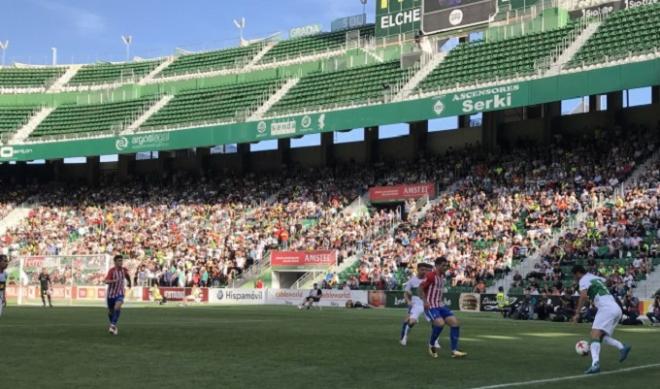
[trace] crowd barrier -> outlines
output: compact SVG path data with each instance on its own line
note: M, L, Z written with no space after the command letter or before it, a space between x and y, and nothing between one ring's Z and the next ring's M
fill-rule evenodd
M310 289L250 289L159 287L160 295L172 302L192 302L208 305L298 305L310 294ZM357 302L375 308L407 308L403 291L323 290L323 296L318 305L328 307L344 307L348 301ZM460 293L444 293L444 304L452 310L467 312L491 312L498 310L496 294ZM106 287L102 286L53 286L51 293L51 297L55 303L67 302L71 304L105 303ZM6 295L10 301L15 301L21 304L36 304L41 302L39 286L23 286L9 285L6 289ZM143 287L134 287L127 292L126 302L146 303L155 301L151 288ZM640 312L647 312L653 300L643 299L640 303ZM524 296L508 296L508 303L513 304ZM556 304L560 296L547 296ZM542 296L533 296L539 300Z

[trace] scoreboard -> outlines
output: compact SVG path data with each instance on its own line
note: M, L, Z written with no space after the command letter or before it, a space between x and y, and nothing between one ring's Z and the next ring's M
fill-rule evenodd
M421 28L424 34L432 34L481 24L485 24L493 20L498 11L498 0L422 0L422 17Z

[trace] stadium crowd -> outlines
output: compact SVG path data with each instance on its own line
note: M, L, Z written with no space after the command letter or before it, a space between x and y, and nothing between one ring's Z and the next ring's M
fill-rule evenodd
M595 136L578 139L557 139L552 146L518 148L496 155L483 155L473 150L464 155L464 159L455 158L457 181L452 190L444 193L417 224L401 224L393 235L384 236L374 241L353 277L349 275L348 279L354 288L356 277L362 286L384 289L397 289L412 273L416 263L444 255L451 261L452 285L470 291L482 291L490 281L509 270L515 262L533 254L552 234L569 221L579 212L597 210L598 205L611 195L636 166L652 154L656 143L654 134L642 128L630 128L624 131L620 128L609 131L596 131Z
M99 187L49 187L33 197L38 204L21 224L7 231L2 238L5 248L18 255L79 255L124 253L139 284L219 286L229 285L254 264L263 261L270 249L306 250L337 249L340 261L361 252L359 265L340 275L333 270L326 278L325 287L396 289L409 277L416 264L443 255L451 259L452 287L481 291L497 277L509 271L515 263L535 253L546 240L580 212L588 211L590 223L568 234L550 252L536 274L515 277L519 285L541 289L540 283L562 278L556 269L579 254L589 256L594 244L609 236L612 245L598 244L598 250L608 247L608 255L630 256L628 249L639 247L656 202L654 188L634 189L612 204L607 201L627 176L656 149L655 133L642 128L595 130L594 135L577 138L558 138L549 146L520 145L496 154L485 154L478 146L435 156L422 156L417 161L316 169L293 168L282 174L229 177L196 180L182 176L170 177L167 182L134 181L123 184L104 183ZM443 190L432 204L409 202L402 207L372 204L368 212L346 212L346 207L373 185L434 182ZM619 275L623 282L652 267L646 257L641 257ZM602 229L623 214L627 215L630 231L620 237L615 229ZM653 205L642 212L636 199L645 192L644 203ZM652 243L645 252L657 249ZM419 215L419 206L427 212ZM76 275L63 269L60 273Z

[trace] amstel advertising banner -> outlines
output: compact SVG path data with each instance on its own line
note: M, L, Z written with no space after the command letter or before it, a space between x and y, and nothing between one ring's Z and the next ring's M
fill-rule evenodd
M435 183L424 183L422 184L410 184L391 186L374 187L369 189L369 200L374 203L383 202L389 202L402 201L410 199L418 199L427 196L432 199L436 197L436 187Z
M337 262L337 253L333 250L317 250L313 251L275 251L271 252L271 265L274 269L279 270L285 269L300 270L310 269L319 270L319 268L324 268L335 265Z

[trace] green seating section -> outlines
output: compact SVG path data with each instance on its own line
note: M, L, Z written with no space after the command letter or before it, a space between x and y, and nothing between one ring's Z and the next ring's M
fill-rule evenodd
M17 130L27 123L31 115L34 114L37 108L31 107L0 107L0 137L6 134L15 132Z
M29 138L37 138L47 136L62 136L71 134L103 132L121 128L130 124L141 113L153 103L154 97L140 99L121 102L101 104L61 106L54 110L31 134Z
M146 61L142 62L115 64L100 64L83 66L68 83L70 85L79 85L102 84L117 82L124 80L137 82L139 78L145 77L163 61Z
M173 126L178 124L195 123L209 121L234 120L238 111L243 109L256 108L255 105L263 101L280 87L285 80L278 80L263 81L196 90L179 93L165 106L152 116L141 126L141 130L164 126Z
M315 53L330 50L336 50L346 43L346 35L352 30L345 30L331 33L324 33L281 41L270 50L266 54L260 61L260 63L269 63L281 61L306 55L312 55ZM368 25L359 29L361 38L367 38L374 35L374 25Z
M263 46L260 44L253 44L246 47L242 47L194 54L188 54L180 56L160 73L161 77L171 76L188 73L212 71L227 68L233 68L238 67L247 62L261 50Z
M62 67L25 68L16 68L10 67L8 68L0 68L0 88L22 88L43 87L47 87L64 73L66 69Z
M401 80L408 70L401 69L399 61L385 63L333 72L312 74L301 78L299 82L279 101L268 112L275 114L281 114L300 111L305 108L316 109L327 107L346 105L352 102L382 101L388 88L395 85Z
M460 44L451 51L440 65L430 73L417 89L424 92L480 81L493 81L497 78L504 78L532 74L535 70L534 66L536 61L548 56L567 35L574 28L574 24L566 27L543 33L533 33L514 38L493 42L477 41Z
M568 67L574 67L605 62L609 60L625 57L631 54L637 55L650 52L660 47L660 2L649 5L636 7L613 13L606 19L596 32L583 46L569 62Z

